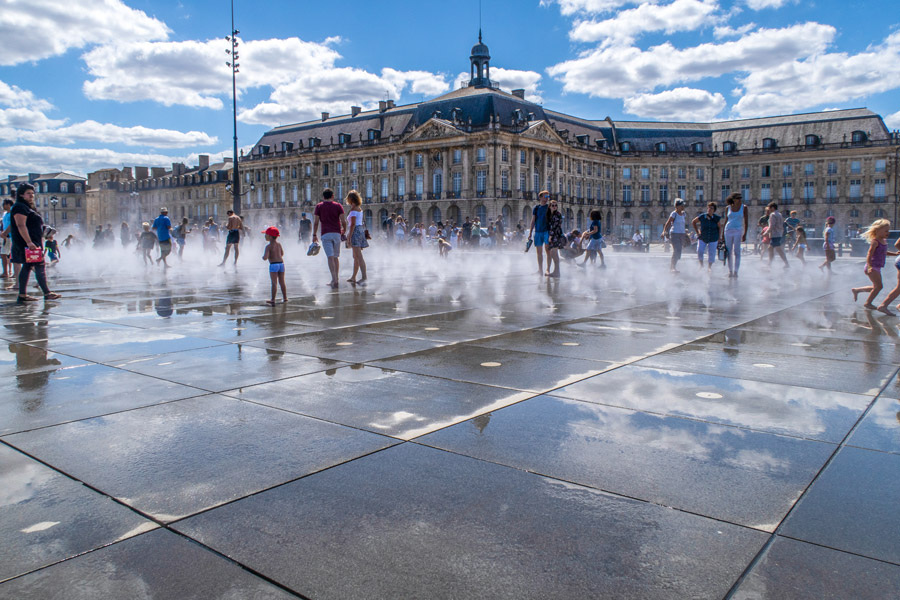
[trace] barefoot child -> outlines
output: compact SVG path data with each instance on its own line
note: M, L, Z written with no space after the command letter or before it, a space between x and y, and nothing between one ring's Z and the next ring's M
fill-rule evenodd
M452 249L451 244L447 241L443 235L438 237L437 243L440 257L445 258L449 255L449 253Z
M143 230L139 236L138 245L145 265L149 264L153 265L153 258L151 254L152 251L157 242L157 237L150 229L150 223L146 222L142 223Z
M804 266L806 263L804 256L807 249L807 240L805 230L802 226L798 225L794 230L796 238L794 249L798 258Z
M591 211L590 216L591 221L589 230L583 233L583 239L589 240L586 249L586 253L584 261L579 265L583 267L589 259L591 264L595 264L598 254L601 262L601 268L605 268L605 260L602 251L603 244L601 230L602 211L596 209Z
M872 310L878 310L886 314L893 314L883 305L877 307L871 304L883 287L881 271L885 264L887 255L896 256L900 253L888 251L886 242L890 228L890 222L885 219L878 219L862 234L863 238L870 242L870 247L867 254L865 272L871 281L873 285L851 289L855 301L860 293L868 292L864 308Z
M61 255L59 251L58 243L55 239L55 230L50 230L47 234L45 242L45 255L49 261L49 267L52 267L59 262Z
M826 268L831 273L831 263L835 261L835 250L833 226L835 225L835 217L829 216L826 220L826 226L823 233L824 237L823 247L825 254L825 259L822 264L818 265L820 270Z
M288 301L285 282L285 270L283 260L283 248L277 239L280 235L279 230L275 227L268 227L264 232L266 241L269 242L265 248L264 253L262 258L269 261L269 270L271 281L271 299L265 303L274 307L278 284L280 285L284 304Z

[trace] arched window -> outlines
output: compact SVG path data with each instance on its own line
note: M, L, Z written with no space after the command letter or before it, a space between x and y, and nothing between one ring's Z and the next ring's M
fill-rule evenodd
M811 209L808 209L804 210L803 215L804 219L813 219L814 217L814 213Z
M571 230L574 226L574 211L570 208L566 210L565 217L564 229L567 231Z
M364 212L364 218L367 229L373 229L373 213L371 209L366 209Z
M502 209L502 217L504 225L508 228L511 224L511 216L512 210L509 205L504 205Z
M479 204L475 210L475 215L484 227L487 217L486 209L483 204Z
M876 209L874 212L874 218L877 219L884 218L886 214L884 210L882 209Z
M820 139L818 135L810 134L805 136L805 145L808 147L817 147L820 143Z
M651 213L648 211L643 211L641 215L641 219L646 220L652 219L651 218Z
M580 210L579 210L576 216L576 227L580 230L584 230L585 226L584 219L584 212Z
M620 145L621 152L631 152L632 148L631 143L626 141L627 142L621 142Z
M439 207L435 206L430 209L429 222L433 222L436 223L441 222L441 218L442 216L441 211Z
M524 205L522 213L522 219L526 224L530 226L530 222L532 217L532 209L528 205Z
M859 210L854 208L849 211L849 216L852 218L858 218L860 213L860 211Z
M457 205L451 205L448 209L448 219L456 225L460 225L459 208Z
M853 144L862 144L866 142L868 138L866 132L861 131L857 130L852 132L851 140Z
M632 214L628 211L626 211L623 215L623 219L630 219L632 218Z
M379 212L379 224L384 223L384 222L388 217L389 213L388 213L387 209L381 209Z
M47 192L48 190L48 183L44 182L40 184L40 191L43 192ZM67 192L67 185L66 183L62 183L60 187L60 191L63 192Z
M418 207L414 206L410 211L410 216L411 226L422 221L422 210Z
M724 141L722 147L723 152L728 153L732 153L737 151L737 144L732 141Z

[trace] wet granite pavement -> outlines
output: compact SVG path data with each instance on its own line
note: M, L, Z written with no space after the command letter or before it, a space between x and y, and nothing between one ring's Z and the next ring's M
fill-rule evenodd
M889 598L900 588L899 511L900 436L899 319L867 312L850 300L848 288L859 281L858 264L843 259L830 279L809 267L776 284L749 258L738 283L685 266L676 278L664 271L664 258L613 256L608 271L565 267L561 281L548 282L532 272L534 258L520 253L458 254L444 263L374 251L370 257L370 286L327 288L323 260L302 258L288 271L289 304L266 308L267 275L249 260L226 272L189 268L109 273L83 269L77 277L57 268L51 278L64 300L19 307L7 291L0 299L0 598L593 598L676 599Z

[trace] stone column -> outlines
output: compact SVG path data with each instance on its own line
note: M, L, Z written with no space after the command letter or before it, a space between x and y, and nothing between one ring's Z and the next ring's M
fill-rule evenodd
M448 186L452 185L452 180L450 170L450 153L452 152L452 148L446 148L442 150L442 189L441 198L445 200L448 196Z

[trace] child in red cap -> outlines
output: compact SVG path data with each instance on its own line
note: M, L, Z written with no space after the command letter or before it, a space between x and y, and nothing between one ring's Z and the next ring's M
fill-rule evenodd
M278 228L274 227L268 227L264 232L267 243L262 259L269 261L269 270L271 281L271 299L265 303L274 307L276 295L278 285L280 285L284 303L288 301L285 282L285 270L283 260L283 248L277 239L280 235Z

